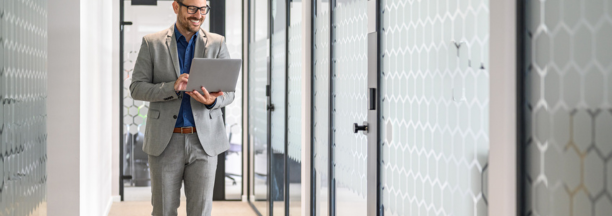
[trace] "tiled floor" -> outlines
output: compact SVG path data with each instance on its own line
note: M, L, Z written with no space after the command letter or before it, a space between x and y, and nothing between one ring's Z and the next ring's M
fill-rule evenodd
M152 209L150 202L144 201L127 201L125 202L117 202L113 203L110 211L109 216L150 216ZM236 215L245 216L256 216L255 213L247 202L233 201L214 201L213 204L212 215L215 216L231 215L232 216ZM183 201L178 210L178 216L186 216L186 209Z

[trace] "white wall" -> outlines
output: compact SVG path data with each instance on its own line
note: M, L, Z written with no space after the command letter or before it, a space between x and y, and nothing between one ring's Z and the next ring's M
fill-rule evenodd
M111 180L112 184L111 194L113 197L114 201L120 201L119 188L119 171L120 173L119 165L120 155L119 157L120 149L119 142L120 138L119 131L119 120L120 115L119 104L122 97L119 93L120 87L119 83L120 79L119 62L119 19L120 14L119 1L112 1L112 66L111 70L112 76L112 117L112 137L111 141L112 145L112 176Z
M48 215L70 216L75 215L107 215L112 201L111 197L112 173L112 101L112 0L93 1L89 0L49 0L49 39L48 128Z
M81 0L80 28L81 72L80 82L81 96L80 126L81 130L80 147L80 176L81 182L80 187L81 215L107 215L109 206L112 202L111 195L112 176L111 165L112 136L111 132L112 124L112 81L112 1L108 0L93 1L89 0Z
M48 215L53 216L57 215L68 216L79 215L80 166L79 162L80 154L80 93L79 88L80 84L80 32L79 28L80 24L79 14L80 2L76 0L53 0L48 2L48 77L47 122L47 153L48 157L47 166L47 187Z

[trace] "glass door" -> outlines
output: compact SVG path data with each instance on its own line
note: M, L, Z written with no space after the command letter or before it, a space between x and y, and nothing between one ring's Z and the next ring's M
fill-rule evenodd
M380 94L381 110L380 121L381 205L384 215L487 215L487 174L489 147L489 58L489 1L472 1L462 0L445 2L400 0L396 1L380 0L380 19Z
M251 0L249 3L249 25L251 30L249 32L249 74L248 78L249 98L249 127L248 125L251 165L250 188L252 188L250 201L261 215L269 215L268 192L268 183L270 178L268 169L270 149L268 147L268 134L269 110L270 108L268 98L269 94L268 83L269 57L269 18L268 14L270 1L266 0Z
M271 10L270 14L271 18L271 42L270 46L271 54L270 63L271 67L270 74L270 102L272 107L270 115L270 144L271 148L270 161L270 176L269 189L270 207L272 210L272 215L285 215L286 208L285 203L287 190L285 186L286 182L285 174L287 161L286 160L286 123L287 118L286 105L287 97L286 93L287 85L286 81L287 75L287 55L286 51L287 41L287 19L286 0L271 0Z
M367 72L367 26L368 22L367 11L367 0L332 0L331 59L331 84L330 88L331 98L331 125L331 156L330 161L332 194L332 215L366 215L367 181L367 152L368 137L361 133L355 133L353 125L357 123L361 126L368 116L367 102L368 98L367 91L368 87Z

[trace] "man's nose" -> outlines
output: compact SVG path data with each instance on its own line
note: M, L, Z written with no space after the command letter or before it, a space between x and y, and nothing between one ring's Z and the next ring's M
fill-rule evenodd
M196 11L196 13L192 14L192 17L199 19L202 19L200 18L204 15L201 14L201 10L197 10L199 11Z

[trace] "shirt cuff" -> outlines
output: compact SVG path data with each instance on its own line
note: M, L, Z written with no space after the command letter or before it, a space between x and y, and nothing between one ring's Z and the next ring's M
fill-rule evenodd
M214 107L216 104L217 99L215 99L215 101L210 105L206 105L205 104L206 108L210 109L214 108Z

